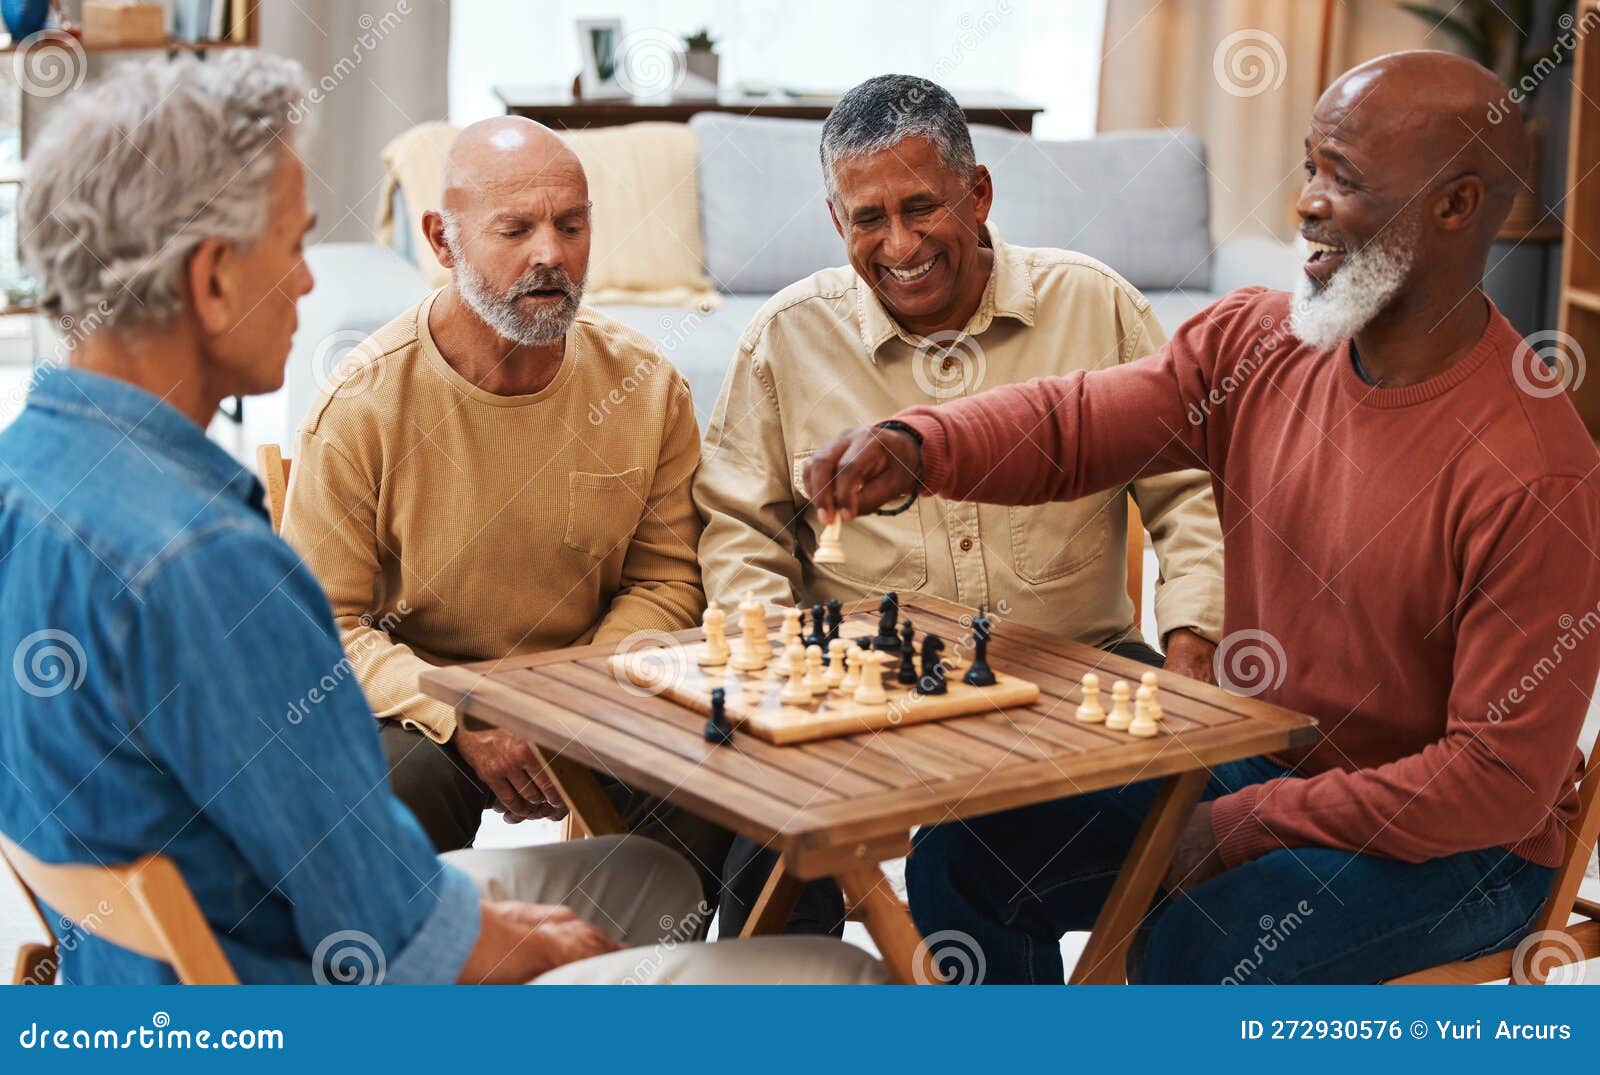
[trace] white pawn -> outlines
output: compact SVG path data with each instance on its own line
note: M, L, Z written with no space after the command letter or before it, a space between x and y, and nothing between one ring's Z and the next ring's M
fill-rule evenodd
M1075 718L1078 722L1089 723L1103 723L1107 717L1099 699L1099 677L1092 672L1082 676L1082 703L1077 709Z
M846 672L839 685L839 690L845 694L853 696L861 681L861 671L860 656L863 651L856 646L846 643L845 662Z
M1146 671L1141 677L1141 686L1148 689L1151 693L1152 701L1156 696L1158 688L1158 675L1153 671Z
M841 542L842 519L836 515L834 520L821 531L817 548L812 561L821 564L836 564L846 562Z
M805 657L804 650L797 638L790 642L785 652L787 674L789 678L779 695L780 703L787 705L803 705L809 702L812 696L810 689L805 685Z
M840 687L846 676L846 654L849 644L845 639L835 638L828 643L829 663L824 674L825 688L830 689L836 689Z
M890 657L886 652L875 650L861 651L858 659L860 668L860 682L853 694L853 702L864 705L887 705L887 696L883 682L883 665Z
M806 673L804 683L813 696L827 692L827 687L824 677L822 658L823 652L821 646L813 644L805 648Z
M1153 737L1157 734L1160 709L1154 698L1154 690L1148 685L1141 685L1136 694L1136 711L1134 717L1127 730L1130 735L1143 738Z
M717 603L713 602L707 608L703 617L703 624L705 631L706 650L698 659L698 664L707 667L717 667L726 664L732 652L726 637L726 614Z
M803 631L801 620L801 611L797 608L790 608L785 610L780 635L782 644L786 651L791 641L800 639Z
M1113 704L1105 725L1109 730L1124 731L1130 726L1134 715L1130 701L1131 693L1129 683L1119 679L1114 682L1112 690Z
M764 669L772 657L768 639L763 604L747 594L746 600L740 604L741 618L741 651L733 661L733 668L742 671L752 671Z

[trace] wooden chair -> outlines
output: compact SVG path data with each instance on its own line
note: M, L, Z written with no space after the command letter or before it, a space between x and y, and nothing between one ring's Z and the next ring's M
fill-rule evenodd
M1543 984L1557 966L1570 962L1600 958L1600 903L1577 896L1600 831L1600 743L1591 752L1580 786L1580 807L1575 829L1569 830L1566 857L1558 870L1550 893L1529 937L1542 938L1537 942L1480 958L1437 966L1390 980L1389 984L1480 984L1506 979L1525 984ZM1582 921L1569 923L1575 913Z
M275 533L281 531L285 506L287 485L289 480L292 461L282 455L278 444L268 443L258 447L255 458L258 474L265 488L268 509L272 527Z
M1140 511L1136 502L1130 494L1127 499L1127 562L1126 589L1133 606L1133 626L1138 630L1142 622L1142 603L1145 532Z
M0 855L27 896L47 937L53 936L41 908L46 904L81 930L142 955L170 964L183 984L237 985L239 981L176 866L163 855L148 855L129 865L48 864L35 859L0 833ZM43 944L24 944L18 951L12 984L53 984L59 964L57 948L53 940Z

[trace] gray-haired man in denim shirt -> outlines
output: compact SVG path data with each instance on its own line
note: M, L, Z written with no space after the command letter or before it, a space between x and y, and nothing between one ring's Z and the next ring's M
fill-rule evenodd
M0 437L0 661L12 674L0 674L0 832L45 862L124 863L157 851L176 863L242 982L342 981L353 964L383 982L522 982L561 968L555 980L617 980L626 976L685 981L874 981L881 973L859 950L781 938L749 944L675 946L663 962L621 948L663 940L664 924L692 917L701 889L689 864L656 843L629 837L437 858L417 822L390 791L371 713L347 666L325 597L307 568L269 529L257 481L203 434L221 399L279 388L296 320L295 301L313 286L301 245L312 226L294 121L305 91L294 63L243 50L203 64L187 60L130 67L63 103L35 145L21 214L25 260L40 283L42 307L68 332L69 365L44 364L25 411ZM61 973L68 982L171 982L170 968L97 938L73 935ZM77 928L52 915L62 939Z

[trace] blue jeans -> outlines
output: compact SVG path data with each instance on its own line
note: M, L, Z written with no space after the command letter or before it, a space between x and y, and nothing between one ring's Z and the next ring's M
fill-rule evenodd
M1494 847L1414 864L1324 847L1274 851L1210 879L1175 898L1159 897L1130 950L1129 980L1147 983L1235 984L1371 983L1425 968L1509 948L1528 932L1550 889L1555 872ZM1161 783L1155 780L922 829L906 866L911 910L918 927L937 954L935 935L952 930L969 936L953 943L981 951L986 983L1061 983L1065 974L1058 941L1065 933L1090 929ZM1202 796L1206 800L1285 773L1262 757L1217 766Z

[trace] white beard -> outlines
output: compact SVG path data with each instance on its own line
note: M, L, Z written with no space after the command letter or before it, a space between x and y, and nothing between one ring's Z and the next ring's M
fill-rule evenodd
M552 308L542 308L528 315L519 308L515 297L526 291L532 281L520 281L504 295L498 292L454 249L456 263L454 280L458 291L472 310L501 337L511 342L527 346L541 346L555 343L563 339L577 313L582 298L584 281L579 281L569 299Z
M1410 273L1414 258L1414 241L1417 232L1416 221L1396 222L1381 238L1345 255L1343 262L1326 285L1320 287L1302 270L1291 303L1290 331L1302 341L1317 350L1330 351L1358 333L1388 306ZM1306 241L1301 237L1295 244L1302 255L1310 253Z

